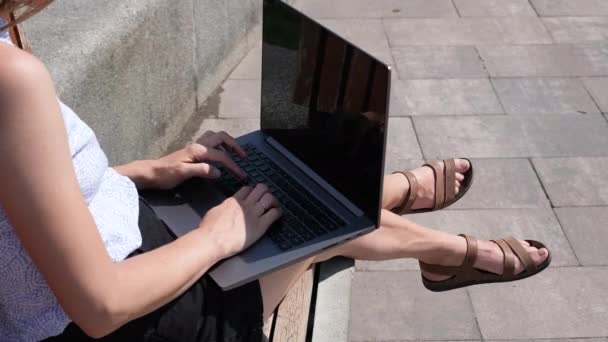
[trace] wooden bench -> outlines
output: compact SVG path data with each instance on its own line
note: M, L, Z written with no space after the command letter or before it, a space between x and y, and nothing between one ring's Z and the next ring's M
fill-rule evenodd
M310 341L312 338L312 324L314 316L313 299L313 293L315 290L315 266L305 272L302 276L291 289L265 325L264 330L266 341L273 342L299 342Z
M265 334L267 342L298 342L305 341L326 342L348 342L350 306L350 293L352 277L354 269L354 260L347 258L338 257L316 265L302 276L290 290L273 315L265 324Z

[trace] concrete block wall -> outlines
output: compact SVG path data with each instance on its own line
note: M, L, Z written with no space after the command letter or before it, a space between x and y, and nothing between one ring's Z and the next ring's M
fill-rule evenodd
M195 131L201 119L197 109L222 81L259 38L262 4L262 0L108 0L102 1L92 0L66 1L58 0L24 25L36 55L45 62L55 81L59 97L76 111L94 130L111 163L116 164L135 159L154 157L164 153L184 132Z

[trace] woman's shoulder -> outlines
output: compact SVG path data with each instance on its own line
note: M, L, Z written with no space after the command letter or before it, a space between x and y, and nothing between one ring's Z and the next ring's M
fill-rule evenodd
M0 89L2 89L2 93L8 94L12 93L14 96L14 91L21 91L34 90L37 85L43 79L48 79L50 76L44 64L37 58L31 54L21 50L9 44L0 43Z

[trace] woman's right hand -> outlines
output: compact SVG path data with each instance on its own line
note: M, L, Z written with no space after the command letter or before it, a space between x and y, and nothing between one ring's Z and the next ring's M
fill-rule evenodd
M280 217L281 211L277 201L270 192L268 186L258 183L253 189L247 186L242 188L232 197L227 198L223 203L209 210L200 223L199 228L204 230L220 249L224 258L232 256L249 247L265 233L271 224Z

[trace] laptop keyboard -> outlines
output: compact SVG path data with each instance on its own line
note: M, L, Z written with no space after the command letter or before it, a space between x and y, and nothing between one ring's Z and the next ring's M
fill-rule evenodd
M231 154L231 158L248 174L248 180L239 180L223 166L217 166L223 172L218 184L227 196L231 196L244 185L253 186L258 183L263 183L269 186L272 193L280 204L283 210L283 216L270 227L267 233L273 242L282 250L288 250L329 232L333 231L343 226L346 223L315 198L303 187L254 146L246 143L243 147L247 154L247 159L241 159L237 154Z

